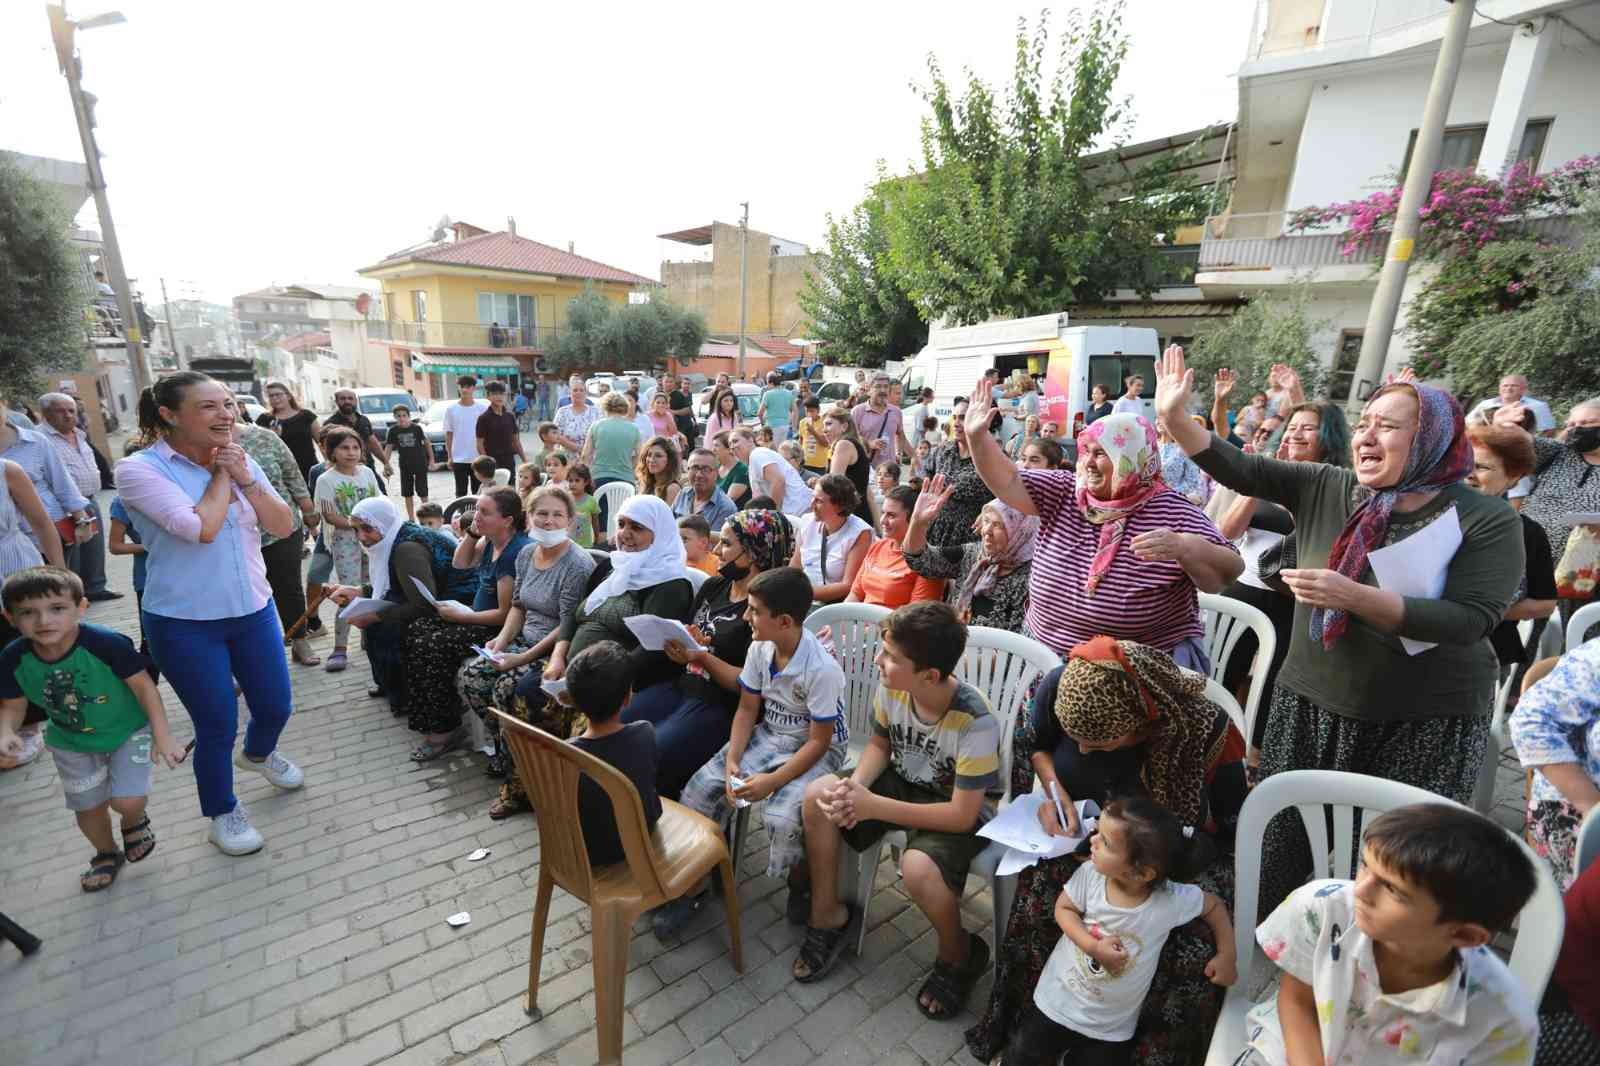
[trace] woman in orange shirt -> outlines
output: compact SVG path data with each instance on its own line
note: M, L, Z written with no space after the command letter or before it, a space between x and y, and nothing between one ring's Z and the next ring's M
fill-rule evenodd
M895 609L911 602L942 600L945 582L941 579L927 578L912 572L905 560L901 547L918 494L908 486L898 486L885 493L880 524L881 538L872 544L857 573L845 602L861 602Z

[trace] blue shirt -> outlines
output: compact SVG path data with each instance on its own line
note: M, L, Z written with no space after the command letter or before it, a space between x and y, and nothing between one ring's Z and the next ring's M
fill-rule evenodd
M515 533L499 556L493 555L493 544L485 544L483 555L477 567L479 584L472 606L473 611L494 610L498 605L496 585L500 577L515 577L515 563L522 550L533 542L525 533Z
M0 458L11 460L21 466L35 486L49 518L58 522L70 512L83 510L89 507L90 501L82 495L66 468L61 456L39 431L26 429L12 425L19 439L10 447L0 454ZM18 520L26 528L25 520Z
M126 540L135 544L142 544L140 536L126 508L123 504L120 496L115 496L111 502L108 515L112 520L119 521L126 527ZM136 594L142 594L146 584L146 554L141 553L133 555L132 583Z
M790 425L792 413L795 405L796 394L781 386L767 388L762 395L762 403L765 407L764 424L776 428Z
M691 485L681 489L671 511L677 519L697 514L706 520L713 535L719 533L727 519L738 510L737 505L719 488L715 488L709 501L697 509L694 506L695 492Z

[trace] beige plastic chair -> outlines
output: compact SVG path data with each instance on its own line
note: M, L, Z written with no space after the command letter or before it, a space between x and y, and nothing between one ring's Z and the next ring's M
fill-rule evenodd
M662 799L663 812L653 831L647 829L639 792L622 772L578 748L498 710L501 729L536 814L540 840L540 875L533 917L528 989L523 1009L536 1020L543 1016L537 1005L544 936L555 885L590 905L599 1062L621 1063L624 994L633 924L641 914L686 894L715 868L722 882L735 970L743 973L739 906L733 868L720 828L709 819L670 800ZM613 806L626 861L595 869L592 865L579 823L578 787L581 773L604 789Z

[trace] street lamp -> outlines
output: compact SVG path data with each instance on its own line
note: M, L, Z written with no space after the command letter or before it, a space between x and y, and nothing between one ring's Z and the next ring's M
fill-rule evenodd
M130 368L136 389L141 392L150 384L141 335L106 193L106 186L94 133L95 121L93 111L97 98L83 90L81 83L81 63L75 47L75 32L124 23L126 19L119 11L108 12L76 22L67 16L64 4L47 4L46 8L59 66L67 81L89 175L89 186L95 200L102 233L104 260L117 298Z

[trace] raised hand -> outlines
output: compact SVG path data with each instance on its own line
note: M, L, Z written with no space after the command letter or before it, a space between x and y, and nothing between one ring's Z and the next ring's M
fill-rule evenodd
M994 405L992 395L985 379L981 379L971 395L963 424L966 434L970 438L987 432Z
M1187 367L1184 350L1181 346L1171 345L1165 350L1157 365L1156 413L1170 424L1179 419L1186 419L1194 383L1194 371Z
M1213 386L1215 399L1224 400L1232 393L1237 380L1230 368L1222 367L1215 373Z
M924 486L915 503L912 515L912 521L922 524L929 523L949 501L954 492L954 485L947 482L943 475L935 474Z

